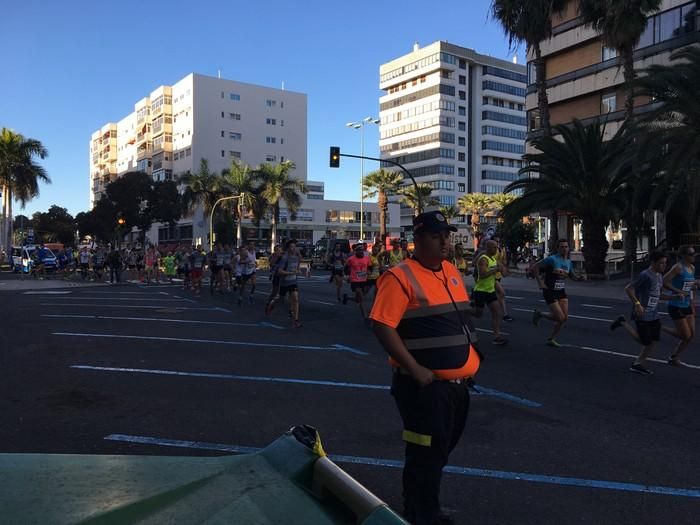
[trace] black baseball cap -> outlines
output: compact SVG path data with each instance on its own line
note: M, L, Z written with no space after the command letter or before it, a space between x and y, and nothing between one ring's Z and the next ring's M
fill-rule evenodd
M454 226L449 224L445 216L439 211L429 211L421 214L413 218L413 232L416 234L424 231L432 233L437 233L443 231L457 232L457 228Z

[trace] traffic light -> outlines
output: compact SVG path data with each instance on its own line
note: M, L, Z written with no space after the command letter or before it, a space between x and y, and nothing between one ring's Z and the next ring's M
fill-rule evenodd
M338 147L334 146L330 147L330 167L333 168L339 168L340 164L340 148Z
M117 224L120 226L124 226L126 223L126 222L125 218L120 216L117 220Z

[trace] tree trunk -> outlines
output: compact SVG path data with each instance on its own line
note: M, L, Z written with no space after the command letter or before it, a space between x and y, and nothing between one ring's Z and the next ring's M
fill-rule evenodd
M3 185L1 188L2 192L2 208L1 210L2 214L0 218L0 239L3 239L0 242L4 244L6 239L6 234L5 236L7 221L7 213L6 215L7 208L6 204L7 190L6 186ZM10 254L10 251L5 252Z
M634 109L634 100L632 84L636 76L634 68L634 58L633 54L634 50L632 47L621 51L623 60L623 71L625 83L625 121L630 122L633 117Z
M276 244L277 230L277 223L279 212L279 205L274 205L272 213L271 222L271 244L270 253L274 253L274 248Z
M6 227L6 234L7 246L6 253L11 253L12 243L13 228L12 205L12 191L10 187L6 187L7 199Z
M385 241L386 235L386 220L388 204L387 203L387 196L381 189L378 193L378 203L380 218L380 238Z
M479 249L480 233L480 217L477 213L472 213L472 218L471 222L474 246L475 251Z
M555 253L557 250L557 245L559 237L558 212L557 210L552 210L550 217L550 230L549 249L549 253Z
M607 249L607 241L605 237L605 221L596 218L586 217L582 217L583 241L584 244L582 249L586 274L591 278L604 278L605 274Z
M237 248L242 245L241 241L242 233L242 207L240 203L240 198L236 205L237 222L236 237L236 246Z

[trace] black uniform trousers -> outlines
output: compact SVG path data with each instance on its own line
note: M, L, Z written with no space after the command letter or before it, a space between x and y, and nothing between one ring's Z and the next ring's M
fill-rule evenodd
M408 375L394 373L391 392L394 397L404 425L403 437L406 442L405 463L403 474L403 488L404 516L414 525L435 525L440 511L439 497L442 469L447 463L449 454L457 444L463 432L466 423L469 406L469 391L466 383L457 383L438 380L422 388Z

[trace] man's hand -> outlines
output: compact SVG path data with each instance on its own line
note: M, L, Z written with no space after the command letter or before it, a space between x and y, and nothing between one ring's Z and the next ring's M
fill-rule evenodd
M432 383L436 379L432 371L422 366L418 365L410 371L413 378L418 384L422 387L426 386Z
M637 302L634 307L635 315L639 317L643 316L645 311L641 304L638 302Z

